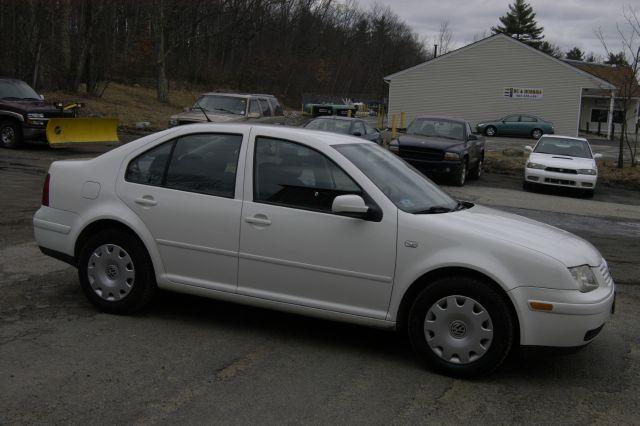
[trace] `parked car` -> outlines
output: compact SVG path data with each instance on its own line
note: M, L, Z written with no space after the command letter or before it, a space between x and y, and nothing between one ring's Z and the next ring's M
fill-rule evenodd
M364 120L356 118L350 118L334 116L326 116L313 119L304 125L305 128L312 130L321 130L336 133L347 134L362 138L379 144L382 143L382 138L379 131Z
M45 133L47 122L50 118L73 118L75 113L71 110L64 111L49 103L45 103L43 97L35 92L28 84L23 81L15 79L0 79L0 146L7 148L18 148L26 140L46 143L47 139Z
M318 317L407 332L418 355L432 368L451 375L466 376L489 372L498 367L514 346L581 347L593 340L610 317L614 299L614 285L603 257L591 244L571 234L523 217L453 199L413 168L381 146L349 136L281 126L206 124L176 127L138 139L90 160L58 161L51 164L43 188L42 205L33 218L35 237L42 252L78 267L80 285L88 299L100 310L116 313L134 312L148 304L157 288L171 290Z
M472 133L469 123L465 120L447 117L424 116L414 119L408 127L405 134L390 142L389 150L393 152L426 174L432 176L445 175L453 179L454 184L461 186L465 184L467 177L474 179L480 179L484 160L485 142L483 137Z
M602 155L593 153L587 139L567 136L546 136L541 137L534 147L526 146L525 149L531 153L527 160L524 174L523 189L528 190L534 189L538 185L560 186L579 189L588 196L593 196L597 181L597 167L596 160L602 157Z
M488 136L528 136L538 140L544 134L554 134L554 128L552 123L531 115L517 114L512 114L497 120L493 120L483 121L477 124L476 128L478 133Z
M284 114L282 106L275 96L266 94L247 94L210 92L201 95L196 101L193 107L186 109L184 112L170 116L169 127L187 124L207 122L221 123L251 121L275 124L284 124Z

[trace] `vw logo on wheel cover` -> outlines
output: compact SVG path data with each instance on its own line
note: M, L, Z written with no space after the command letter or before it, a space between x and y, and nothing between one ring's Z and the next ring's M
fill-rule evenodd
M466 335L467 331L467 327L465 323L461 321L457 320L451 323L450 328L450 333L454 338L458 338L458 339L462 338Z

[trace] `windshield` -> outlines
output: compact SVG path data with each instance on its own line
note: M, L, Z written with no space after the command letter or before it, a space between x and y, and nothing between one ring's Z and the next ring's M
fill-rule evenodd
M245 115L247 102L245 98L227 96L205 95L199 98L194 105L193 109L198 109L203 108L207 111L217 112L229 114L241 115Z
M542 137L533 151L537 153L557 155L573 157L588 158L592 158L592 154L588 142L579 140L564 138L548 138Z
M439 208L441 212L454 210L458 206L458 202L452 198L426 177L395 155L375 144L347 144L332 146L357 167L401 210L411 213L425 213L434 208Z
M40 96L32 89L29 85L22 81L14 81L0 80L0 99L17 100L41 100Z
M305 127L309 129L327 131L331 132L338 133L348 134L351 126L351 122L347 120L325 119L316 119L308 123Z
M444 138L456 140L464 140L464 129L462 123L445 120L433 119L415 119L407 129L407 134L411 134L423 136Z

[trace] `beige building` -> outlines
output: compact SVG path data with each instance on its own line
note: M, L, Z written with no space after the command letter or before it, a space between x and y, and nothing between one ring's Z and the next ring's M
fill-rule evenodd
M481 121L498 119L509 114L519 113L534 115L553 123L556 134L575 135L586 126L586 114L591 120L592 109L599 109L604 98L607 122L602 127L604 133L611 129L617 103L610 97L617 94L616 86L609 81L575 64L555 58L510 37L499 33L415 66L385 77L385 81L389 84L389 115L405 113L408 124L415 117L421 115L448 115L467 119L473 125ZM638 99L628 113L628 122L635 127L638 111ZM602 119L601 112L597 112L594 118Z

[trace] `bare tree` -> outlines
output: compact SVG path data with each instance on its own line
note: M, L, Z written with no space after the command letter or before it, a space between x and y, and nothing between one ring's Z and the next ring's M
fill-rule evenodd
M438 34L437 43L439 48L440 54L444 54L448 53L451 49L452 41L454 34L450 28L449 21L445 20L440 22L439 32Z
M622 120L618 158L618 168L622 168L624 164L624 155L625 143L629 151L631 167L635 167L637 163L638 145L637 132L632 141L629 137L629 129L627 129L627 115L631 110L632 106L637 106L637 99L640 95L640 87L638 81L640 74L640 19L637 9L627 5L623 9L624 24L615 24L622 50L616 55L626 57L628 65L620 66L616 83L618 101L621 107ZM597 29L596 33L608 57L616 56L615 52L610 49L601 30Z

